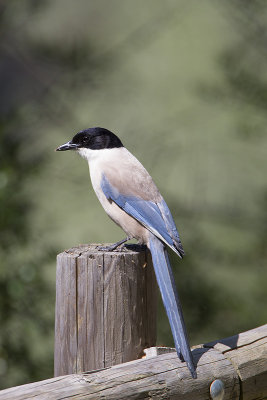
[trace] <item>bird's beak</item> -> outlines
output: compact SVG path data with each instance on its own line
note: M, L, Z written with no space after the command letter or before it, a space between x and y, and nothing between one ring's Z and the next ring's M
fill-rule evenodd
M78 146L80 145L75 144L70 141L60 146L55 150L58 151L63 151L70 150L74 150L80 147Z

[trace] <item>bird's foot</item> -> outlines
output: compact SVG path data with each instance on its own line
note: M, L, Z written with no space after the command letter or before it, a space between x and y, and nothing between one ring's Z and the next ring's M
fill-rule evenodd
M124 244L126 242L132 238L128 237L124 239L111 245L107 246L97 246L97 249L100 251L105 251L109 252L113 251Z
M117 246L111 245L109 246L97 246L97 250L100 251L109 252L113 251L118 247L120 246Z

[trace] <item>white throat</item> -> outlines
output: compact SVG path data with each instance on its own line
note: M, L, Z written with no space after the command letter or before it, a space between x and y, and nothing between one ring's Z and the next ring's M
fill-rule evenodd
M112 148L110 149L106 149L94 150L86 148L81 148L77 150L80 155L88 161L88 163L91 163L92 161L101 160L99 159L103 160L110 157L110 156L119 149Z
M78 153L79 153L81 157L85 158L88 162L95 160L97 158L101 157L101 153L105 150L94 150L86 148L80 148L79 150L78 148Z

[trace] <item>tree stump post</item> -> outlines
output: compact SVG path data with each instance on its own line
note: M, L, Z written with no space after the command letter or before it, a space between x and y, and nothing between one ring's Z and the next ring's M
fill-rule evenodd
M140 358L143 354L143 349L156 345L156 319L157 287L150 253L140 246L130 245L118 251L110 252L97 251L97 245L80 245L58 255L57 260L56 288L55 333L55 345L54 374L57 376L99 369Z

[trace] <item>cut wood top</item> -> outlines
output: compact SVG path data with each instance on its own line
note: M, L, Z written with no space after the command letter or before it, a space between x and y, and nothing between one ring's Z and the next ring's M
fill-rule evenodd
M147 247L142 245L136 244L127 244L114 250L109 252L107 251L99 250L99 246L108 246L112 243L98 244L80 244L79 245L63 251L63 252L58 255L65 255L76 256L76 257L84 255L88 255L92 253L95 254L111 254L115 256L119 254L136 254L140 253L145 252L147 251Z

